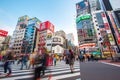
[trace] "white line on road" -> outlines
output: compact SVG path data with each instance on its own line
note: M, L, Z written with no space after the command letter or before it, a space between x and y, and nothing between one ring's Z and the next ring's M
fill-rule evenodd
M104 62L100 62L102 63L115 66L120 67L120 65L110 63Z

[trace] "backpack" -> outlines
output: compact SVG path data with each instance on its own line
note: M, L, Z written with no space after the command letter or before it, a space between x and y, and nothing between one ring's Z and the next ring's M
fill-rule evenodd
M35 62L33 63L37 64L41 64L42 63L42 59L41 59L40 55L36 55L35 60Z

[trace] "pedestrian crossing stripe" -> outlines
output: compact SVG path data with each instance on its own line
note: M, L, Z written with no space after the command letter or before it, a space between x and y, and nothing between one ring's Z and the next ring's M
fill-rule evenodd
M77 78L79 79L75 79L77 80L81 80L81 78Z
M49 75L52 75L52 80L60 79L65 78L74 77L75 76L79 76L80 74L80 69L79 65L75 63L74 68L74 73L69 73L71 72L70 69L69 65L64 65L63 67L63 62L59 62L61 63L57 64L57 66L52 66L45 71L46 74L42 77L42 80L47 80ZM23 80L26 78L33 78L33 73L34 75L33 69L29 69L31 70L13 70L12 72L12 76L5 78L7 77L0 77L0 80L9 80L7 79L12 80L20 80L18 79Z

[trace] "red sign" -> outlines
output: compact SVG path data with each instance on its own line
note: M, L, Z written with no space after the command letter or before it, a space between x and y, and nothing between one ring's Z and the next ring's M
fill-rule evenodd
M104 23L105 28L108 30L109 30L109 24L108 23Z
M101 13L102 17L105 17L105 14L103 13Z
M0 30L0 36L5 37L7 36L8 32L9 31Z
M40 31L42 31L47 30L47 29L52 31L53 33L54 31L54 26L51 22L47 21L40 24Z

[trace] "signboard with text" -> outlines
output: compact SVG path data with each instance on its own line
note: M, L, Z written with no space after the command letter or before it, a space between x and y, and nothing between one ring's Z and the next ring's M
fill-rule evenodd
M0 36L5 37L7 36L8 32L9 31L1 30L0 28Z
M54 31L54 25L48 21L41 23L40 26L40 31L43 31L48 29L52 31L53 33Z

